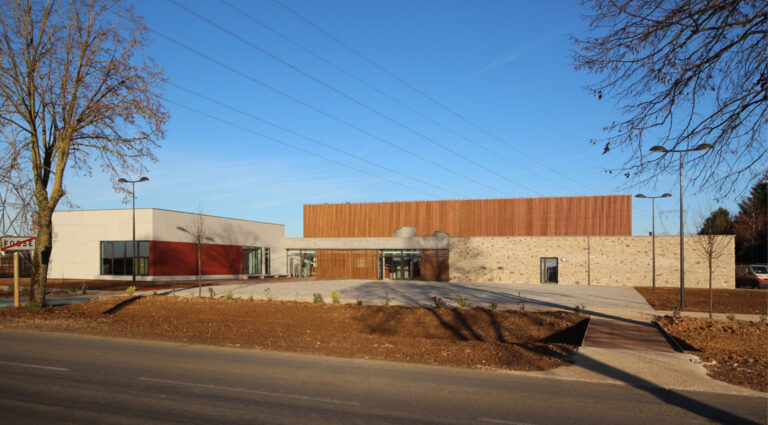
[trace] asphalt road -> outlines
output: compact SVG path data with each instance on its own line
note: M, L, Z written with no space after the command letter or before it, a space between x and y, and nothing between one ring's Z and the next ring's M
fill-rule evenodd
M375 361L341 359L201 346L0 330L0 422L7 424L71 423L75 424L218 423L275 423L284 424L327 423L349 424L362 423L404 424L419 423L464 424L620 423L625 424L670 423L681 424L710 422L731 423L767 423L767 399L706 393L670 391L659 388L601 384L545 379L492 371L456 369Z

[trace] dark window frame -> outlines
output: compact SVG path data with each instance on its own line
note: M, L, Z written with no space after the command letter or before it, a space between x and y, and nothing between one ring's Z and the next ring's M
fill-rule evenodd
M146 247L146 256L136 255L136 265L133 264L133 255L126 255L133 252L133 240L121 241L100 241L100 255L99 274L105 276L132 276L131 265L135 268L137 276L150 276L150 241L146 240L136 240L136 249L139 254L143 252L142 245ZM105 244L109 244L109 250L111 254L109 258L109 269L107 270L104 254L105 248ZM115 251L122 251L122 255L119 259L115 255ZM119 264L120 268L119 273L115 264ZM119 245L123 249L115 250Z
M540 257L540 283L545 284L559 284L559 257ZM545 274L546 260L555 260L554 275L554 280L550 280L549 274Z

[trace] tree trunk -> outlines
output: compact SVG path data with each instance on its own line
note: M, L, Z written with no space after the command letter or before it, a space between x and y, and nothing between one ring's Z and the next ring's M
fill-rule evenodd
M201 273L201 250L199 244L198 244L196 248L197 256L196 254L197 260L197 270L198 284L199 292L198 296L201 297L202 295Z
M38 212L38 226L35 249L33 253L30 286L30 296L28 304L37 307L41 307L45 305L45 296L47 281L47 274L52 248L52 211L41 209Z
M711 321L713 314L713 302L712 281L712 264L713 260L711 257L708 262L709 280L709 318Z

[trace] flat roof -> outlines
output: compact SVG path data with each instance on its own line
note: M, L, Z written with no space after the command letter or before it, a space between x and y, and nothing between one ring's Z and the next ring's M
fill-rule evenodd
M116 208L112 209L88 209L66 210L57 210L53 213L75 213L79 212L120 211L132 211L132 208ZM285 226L284 224L267 222L263 221L245 219L228 217L212 215L203 213L202 216L208 217L242 221L272 225ZM135 210L153 210L192 215L196 215L199 213L181 211L161 208L135 208Z

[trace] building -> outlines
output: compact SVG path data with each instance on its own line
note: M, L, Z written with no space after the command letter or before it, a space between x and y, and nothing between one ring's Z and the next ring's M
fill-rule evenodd
M581 285L651 285L651 236L632 236L631 195L604 196L331 204L304 205L304 238L284 238L284 225L205 216L212 239L202 253L204 278L242 278L279 275L322 278L391 279L468 282L551 283ZM130 279L131 247L131 210L62 211L54 213L54 246L49 276L55 278L102 279ZM195 251L188 229L197 215L157 209L140 209L136 211L137 271L141 280L190 279L196 276ZM679 238L675 236L656 236L656 281L659 286L679 286ZM708 285L707 263L696 251L696 236L686 237L685 279L689 287ZM719 287L734 286L733 236L724 236L732 248L714 264L714 283Z
M130 280L132 276L131 266L133 262L132 210L128 209L105 210L56 211L53 216L53 247L48 276L53 278ZM284 225L209 216L205 215L204 224L208 238L203 246L201 258L202 274L207 278L234 278L280 274L285 274ZM192 279L197 277L196 246L192 239L197 214L149 208L136 210L136 268L137 280L147 281Z

